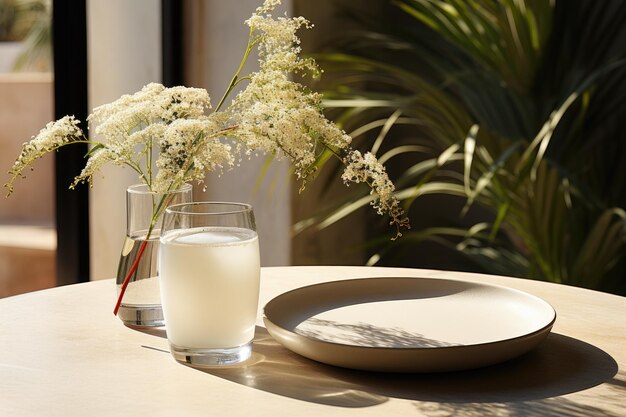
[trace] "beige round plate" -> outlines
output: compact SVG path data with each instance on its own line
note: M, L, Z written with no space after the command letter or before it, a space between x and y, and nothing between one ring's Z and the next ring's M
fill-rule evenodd
M444 279L414 278L364 278L330 282L304 287L279 295L264 307L264 321L267 329L274 339L292 351L314 360L333 365L355 369L390 372L437 372L470 369L498 363L518 356L537 346L549 334L557 314L548 303L537 297L514 289L492 285Z

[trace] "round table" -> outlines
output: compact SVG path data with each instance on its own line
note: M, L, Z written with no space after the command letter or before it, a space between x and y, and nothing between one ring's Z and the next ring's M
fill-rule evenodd
M178 364L169 354L164 329L142 331L124 326L112 313L116 288L112 279L62 287L0 299L0 415L7 416L248 416L404 416L620 416L626 416L626 298L578 288L521 279L456 272L397 268L320 266L262 268L260 306L252 359L238 366L200 370ZM262 326L262 306L280 293L310 284L335 280L368 277L419 277L453 279L491 283L518 289L538 296L552 304L557 312L557 319L552 332L538 348L512 361L477 370L438 374L385 374L336 368L303 358L276 343Z

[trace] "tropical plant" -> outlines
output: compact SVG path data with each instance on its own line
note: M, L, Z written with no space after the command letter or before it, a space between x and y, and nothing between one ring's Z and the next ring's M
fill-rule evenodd
M374 238L370 264L378 262L394 263L402 248L428 238L445 239L488 271L626 293L624 280L626 245L626 140L626 5L623 1L549 0L395 0L386 18L348 10L364 29L340 35L331 49L316 57L326 71L325 104L331 117L346 129L360 147L371 149L396 177L397 193L407 207L417 208L426 194L444 194L465 202L459 219L452 219L444 226L415 228L419 221L411 219L415 229L396 242L378 247ZM369 202L367 190L295 225L298 232L308 227L325 228ZM474 223L462 217L477 209L488 214Z
M17 6L18 18L18 25L25 34L23 38L24 46L24 50L18 57L14 65L14 69L18 71L52 71L52 0L15 0Z
M17 32L14 27L15 26L17 10L16 9L15 0L2 0L0 3L0 42L10 41L14 41L19 38L19 34L15 33Z
M0 0L0 41L8 41L23 42L24 47L13 66L14 71L50 71L52 64L52 32L51 28L52 10L52 0Z

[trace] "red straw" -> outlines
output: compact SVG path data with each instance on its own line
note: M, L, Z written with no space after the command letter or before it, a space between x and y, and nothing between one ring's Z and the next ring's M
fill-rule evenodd
M114 315L117 315L119 309L125 292L130 280L138 265L138 263L142 255L147 244L147 238L142 243L136 258L131 268L122 285L120 293L118 297L116 305L114 309Z

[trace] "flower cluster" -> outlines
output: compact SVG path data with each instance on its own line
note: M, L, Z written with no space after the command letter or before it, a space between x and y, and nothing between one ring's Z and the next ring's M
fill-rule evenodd
M36 136L32 137L30 141L23 144L21 152L9 172L11 176L9 182L4 186L8 188L9 195L13 192L13 183L19 177L25 177L24 170L32 165L37 159L46 154L56 150L65 145L76 142L80 142L83 135L82 130L78 127L79 121L72 116L66 116L56 121L48 123Z
M161 192L173 189L172 184L177 185L194 180L202 182L207 172L222 170L234 166L235 158L231 144L222 142L217 136L221 131L214 118L203 117L198 119L180 119L173 122L168 126L159 143L160 151L156 166L159 170L154 183L154 189Z
M243 155L258 152L287 158L292 162L296 176L305 183L315 170L317 158L325 150L329 150L347 166L343 178L345 182L362 182L368 184L377 198L374 204L379 213L389 215L396 227L408 227L408 222L394 194L394 187L383 168L373 155L350 150L351 138L323 115L320 96L291 79L296 72L318 76L319 70L313 60L300 58L300 41L296 34L299 29L312 26L305 18L272 17L271 13L280 4L280 0L266 0L246 22L250 29L248 45L241 64L216 108L212 109L209 95L204 89L181 87L167 88L154 82L133 95L125 95L113 102L96 108L88 118L94 140L86 139L72 116L50 124L25 145L11 172L12 177L7 185L11 193L14 180L23 174L24 169L40 157L70 143L88 143L93 145L84 169L75 179L71 187L83 182L91 184L93 175L107 163L131 167L151 189L160 193L177 188L184 182L203 180L207 172L231 169ZM240 74L250 51L255 48L259 51L259 70L244 76ZM225 100L239 83L247 82L246 87L226 106ZM158 150L158 157L153 160L154 150Z
M394 197L395 187L390 180L383 165L378 161L374 155L368 152L363 155L357 150L352 150L344 159L346 167L342 175L342 179L347 186L351 183L367 183L371 188L371 194L376 194L378 198L371 203L377 210L378 214L388 214L391 220L389 224L395 224L398 228L398 235L402 235L399 231L400 227L409 227L409 221L401 207L398 200Z

